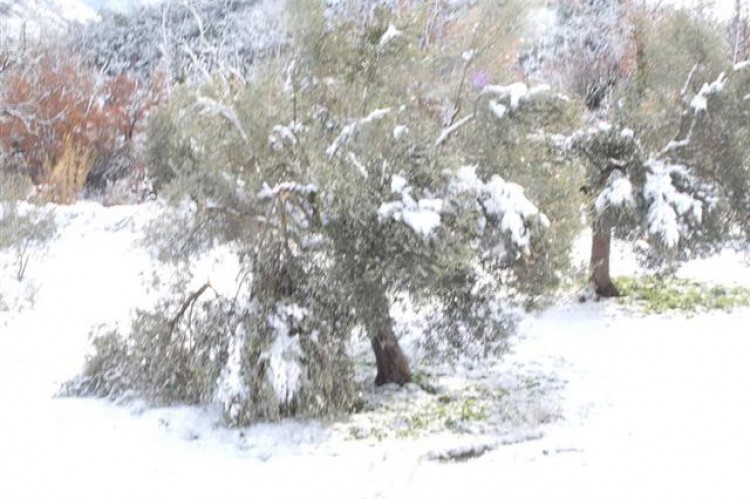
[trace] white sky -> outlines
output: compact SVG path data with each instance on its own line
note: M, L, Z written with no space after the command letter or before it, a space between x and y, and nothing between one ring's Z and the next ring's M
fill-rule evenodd
M82 0L82 2L97 11L101 9L106 9L118 11L123 11L127 10L133 6L144 4L150 4L159 3L163 0Z

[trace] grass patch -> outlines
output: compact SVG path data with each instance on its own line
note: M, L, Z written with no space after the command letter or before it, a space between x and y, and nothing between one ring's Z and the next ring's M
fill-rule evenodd
M633 303L640 306L649 313L662 313L672 311L694 312L710 310L727 310L750 305L750 289L738 286L734 287L718 285L710 285L687 279L671 278L659 278L651 276L636 277L623 277L615 279L615 284L623 296L621 300L627 303Z
M428 375L422 372L417 372L412 374L411 382L417 385L424 391L429 394L434 395L438 393L438 389L434 383L433 379Z

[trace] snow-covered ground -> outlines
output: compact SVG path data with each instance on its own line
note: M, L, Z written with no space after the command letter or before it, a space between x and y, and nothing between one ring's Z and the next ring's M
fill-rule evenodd
M146 250L134 245L143 224L158 211L151 205L106 208L82 202L75 206L56 208L61 232L46 253L33 256L23 283L14 282L11 252L0 253L0 289L9 310L0 313L0 498L137 498L251 496L353 498L388 497L634 498L695 497L747 498L750 486L744 473L750 441L750 337L747 332L750 310L693 315L647 316L609 302L579 304L572 299L523 321L510 353L499 362L466 375L504 382L508 398L528 413L480 434L440 433L397 437L377 435L351 438L352 424L362 424L367 412L335 424L295 421L231 431L218 426L219 414L213 410L183 407L154 409L138 402L118 406L104 400L55 397L60 384L78 373L89 344L88 333L97 323L117 321L126 326L132 306L147 306L156 298L146 290L154 265ZM686 276L748 284L750 271L737 254L728 251L717 258L690 264L684 271ZM412 384L406 388L386 387L372 391L381 398L407 404L418 401L422 391ZM480 457L459 462L436 459L466 448L490 449ZM635 264L625 251L618 251L614 271L632 272ZM226 279L227 271L219 265L199 278Z

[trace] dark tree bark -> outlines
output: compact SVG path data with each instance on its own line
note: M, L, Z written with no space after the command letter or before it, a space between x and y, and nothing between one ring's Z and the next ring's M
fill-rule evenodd
M593 286L597 296L604 297L614 297L621 295L612 281L610 273L611 233L611 229L603 227L601 223L593 223L592 247L590 265L590 282Z
M390 314L390 304L384 290L379 286L368 286L361 291L360 302L360 309L365 315L365 325L370 336L372 346L376 361L377 371L375 382L377 386L389 383L396 383L402 385L409 382L411 378L408 360L400 347L393 329L393 324Z

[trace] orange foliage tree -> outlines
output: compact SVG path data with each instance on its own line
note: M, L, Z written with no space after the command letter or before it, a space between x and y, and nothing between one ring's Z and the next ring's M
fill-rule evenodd
M136 130L150 108L159 102L161 92L159 84L147 88L129 75L107 76L84 65L75 57L66 57L48 49L6 68L2 75L3 84L0 88L0 151L5 159L5 167L27 176L36 184L54 182L53 170L63 158L75 151L93 158L90 164L105 162L123 148L131 146Z

